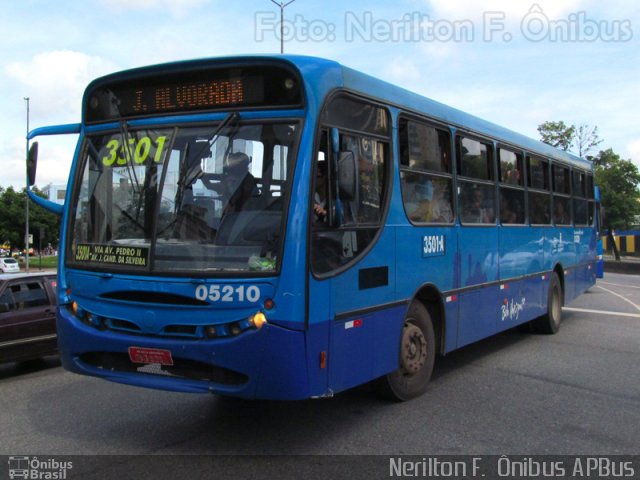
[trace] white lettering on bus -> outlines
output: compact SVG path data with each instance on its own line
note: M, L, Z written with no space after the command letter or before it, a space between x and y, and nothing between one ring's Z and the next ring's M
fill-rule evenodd
M423 256L429 256L444 255L446 252L445 239L445 235L433 235L429 236L423 236Z
M255 285L246 286L242 285L238 286L226 285L197 285L195 292L195 296L197 300L204 301L208 300L215 303L220 302L228 303L233 302L244 302L257 303L260 299L261 295L260 288Z

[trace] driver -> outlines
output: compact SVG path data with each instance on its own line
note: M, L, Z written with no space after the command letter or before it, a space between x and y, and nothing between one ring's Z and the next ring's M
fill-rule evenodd
M229 155L227 161L227 167L222 180L223 190L222 194L228 197L228 202L223 212L228 213L241 211L248 200L253 196L258 194L257 184L255 178L249 171L249 167L250 159L244 152L234 152Z

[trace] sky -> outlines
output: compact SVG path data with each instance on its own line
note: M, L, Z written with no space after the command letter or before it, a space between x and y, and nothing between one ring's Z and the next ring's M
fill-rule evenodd
M537 139L537 125L549 120L597 126L603 149L609 148L640 166L640 128L637 123L640 109L640 2L621 0L397 0L393 2L378 0L295 0L285 8L284 36L285 52L329 58ZM79 122L83 90L92 79L118 70L184 59L260 53L280 54L280 8L271 0L60 0L0 0L3 14L0 23L0 187L24 186L28 96L30 128ZM39 138L40 147L37 186L66 183L77 138Z

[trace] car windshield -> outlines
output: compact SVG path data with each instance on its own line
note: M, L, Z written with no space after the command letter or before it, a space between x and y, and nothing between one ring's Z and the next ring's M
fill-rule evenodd
M289 190L289 181L299 130L298 123L229 123L221 128L217 126L126 130L123 125L119 130L87 137L75 189L68 257L68 265L110 270L169 273L275 271L281 250L283 214Z
M15 264L18 262L15 259L11 258L5 258L7 259L3 259L3 263L7 264Z

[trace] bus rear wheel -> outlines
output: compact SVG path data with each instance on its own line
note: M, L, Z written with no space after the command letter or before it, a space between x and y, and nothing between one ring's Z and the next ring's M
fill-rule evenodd
M532 324L536 332L546 334L555 334L559 329L561 321L562 311L562 287L558 276L555 272L551 274L551 279L549 287L547 313L544 315L534 320Z
M403 327L400 349L399 368L374 382L377 391L384 397L398 401L404 401L417 397L424 393L427 387L433 370L435 359L435 337L433 325L430 314L423 304L418 302L413 302L410 306Z

